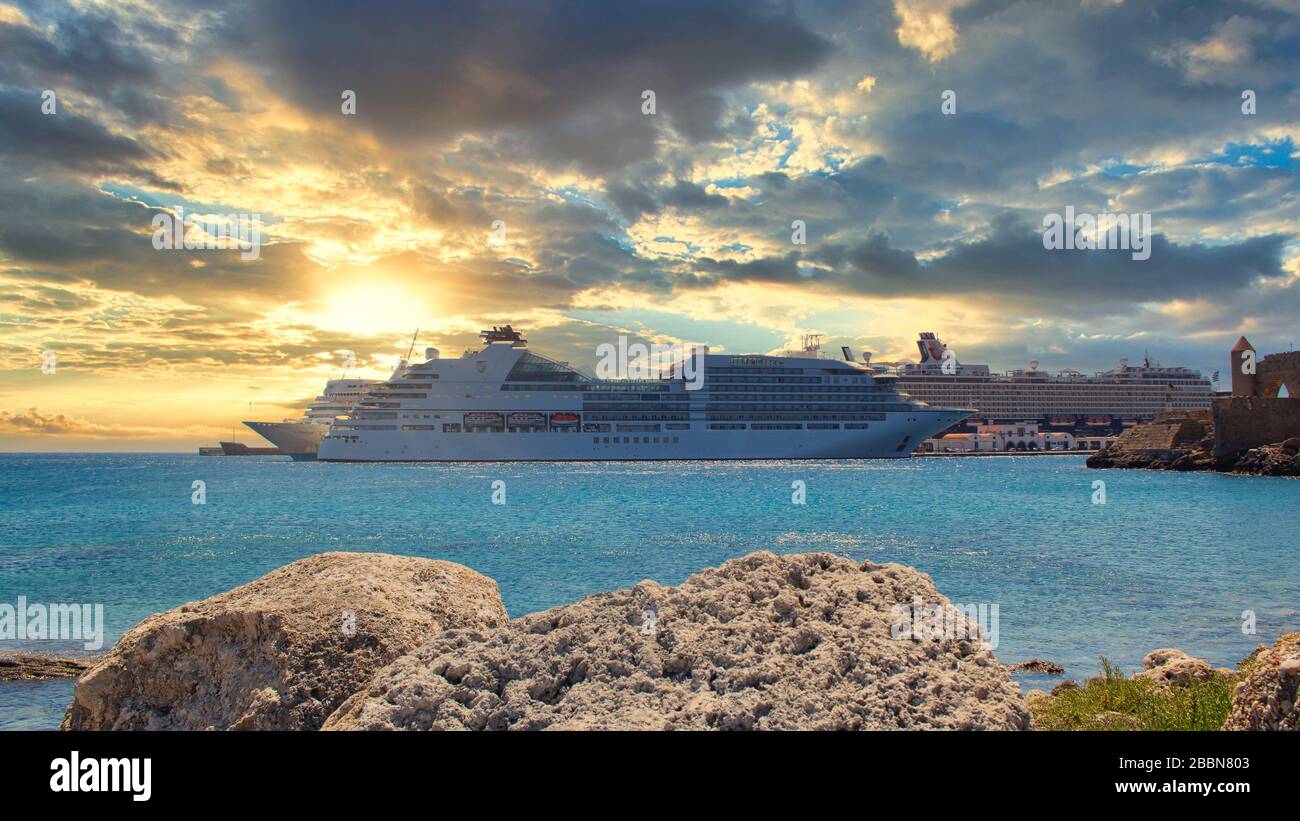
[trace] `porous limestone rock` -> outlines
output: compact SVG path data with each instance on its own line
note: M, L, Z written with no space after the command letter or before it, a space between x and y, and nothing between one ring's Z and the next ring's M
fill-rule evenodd
M1292 632L1281 637L1273 646L1253 654L1244 665L1247 675L1235 688L1231 711L1223 729L1230 730L1300 730L1300 632Z
M1148 653L1143 659L1142 664L1144 669L1131 677L1136 680L1148 680L1161 685L1185 686L1193 682L1210 680L1220 673L1207 662L1189 655L1182 650L1171 648L1161 648ZM1223 671L1224 674L1231 675L1231 671Z
M1008 670L976 639L894 637L900 610L919 598L926 604L947 604L927 575L901 565L862 563L825 553L782 556L760 551L691 576L680 586L666 588L649 581L520 618L494 630L451 630L386 667L328 718L323 729L1028 729L1029 714Z
M343 700L363 686L375 671L447 629L496 626L508 620L494 580L455 563L382 554L331 552L293 562L241 587L149 617L131 630L76 684L64 729L316 729Z

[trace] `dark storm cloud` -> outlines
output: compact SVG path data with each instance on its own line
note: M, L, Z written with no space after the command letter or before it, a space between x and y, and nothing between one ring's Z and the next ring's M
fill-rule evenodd
M741 263L728 260L700 259L697 268L708 276L682 280L681 286L711 287L725 281L815 285L865 295L890 297L983 295L1011 306L1036 305L1051 314L1071 317L1095 308L1151 301L1210 298L1230 301L1244 296L1261 280L1281 281L1287 275L1281 266L1282 249L1289 235L1266 235L1231 244L1173 243L1157 232L1151 239L1151 258L1135 261L1128 250L1046 250L1040 230L1019 221L1011 214L994 222L987 238L953 246L947 254L929 263L921 263L913 252L892 246L887 236L875 233L852 247L836 245L810 251L805 259L798 252Z
M704 188L697 184L686 181L678 181L662 195L662 202L666 205L685 210L709 210L726 207L729 201L721 195L708 193Z
M993 233L985 240L963 245L931 264L912 271L885 263L874 267L871 260L853 260L858 282L871 289L943 293L980 292L993 295L1031 294L1045 302L1060 301L1065 316L1079 303L1158 301L1215 297L1230 299L1242 294L1257 278L1282 277L1281 252L1288 235L1266 235L1227 245L1175 244L1158 232L1151 237L1150 259L1134 260L1128 250L1085 251L1044 249L1041 229L1007 219L995 224Z
M515 134L541 158L608 171L653 153L656 120L641 114L642 90L656 91L658 113L690 139L714 139L723 105L715 92L755 80L786 78L816 67L830 51L830 43L773 2L749 0L610 2L606 0L451 0L433 5L415 1L375 6L342 1L285 0L252 4L246 27L231 28L232 48L250 36L256 52L276 69L275 82L309 111L337 112L344 88L358 92L358 123L400 143L427 143L467 133Z
M112 133L95 120L64 109L48 114L42 113L42 100L39 93L0 88L0 163L8 162L12 167L30 170L33 165L53 165L68 170L99 173L116 173L138 178L158 187L173 188L174 184L158 177L148 166L152 152L132 138Z
M52 88L67 82L90 92L106 93L123 84L147 84L157 77L154 66L140 48L140 43L134 34L128 34L112 19L94 14L82 15L69 14L53 19L48 29L0 23L0 53L6 57L0 63L0 83ZM150 31L152 37L167 37L168 29L156 27Z
M791 252L783 257L771 257L742 262L704 258L699 261L698 269L712 275L707 277L696 277L684 282L699 287L711 287L723 281L735 281L781 283L787 284L797 282L803 279L797 267L800 257L797 252Z
M660 207L652 191L645 186L640 184L615 182L607 184L606 195L626 220L631 223L637 222L643 215L657 213Z
M257 315L257 305L297 299L319 271L319 266L305 257L302 244L289 242L262 245L257 261L241 260L239 250L160 250L153 248L151 220L158 210L112 197L75 183L0 178L0 254L9 266L27 278L59 283L86 282L104 289L156 297L175 296L196 304L237 306L232 311L247 317Z

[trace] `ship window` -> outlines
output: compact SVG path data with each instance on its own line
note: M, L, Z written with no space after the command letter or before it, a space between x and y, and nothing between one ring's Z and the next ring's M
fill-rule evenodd
M610 442L609 437L603 437L603 443L605 444L609 444Z
M672 441L675 445L679 440L677 436L673 436Z
M524 352L508 374L507 381L520 381L527 380L535 382L582 382L587 380L582 375L562 363L554 362L544 358L528 352Z

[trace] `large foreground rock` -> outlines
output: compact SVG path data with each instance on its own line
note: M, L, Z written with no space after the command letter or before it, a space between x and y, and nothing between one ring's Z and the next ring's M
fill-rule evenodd
M676 589L651 582L524 617L492 631L462 630L442 634L415 653L394 661L328 719L324 729L866 729L889 728L1026 729L1030 718L1009 672L974 641L892 638L895 605L910 605L915 595L928 604L947 604L926 575L900 565L859 564L824 552L780 557L762 551L694 575Z
M1300 730L1300 697L1300 632L1293 632L1280 637L1272 648L1262 650L1246 661L1244 666L1248 671L1246 678L1238 684L1234 693L1232 708L1225 726L1225 730Z
M345 699L361 687L376 670L446 629L496 626L507 620L495 581L454 563L371 553L323 553L282 567L245 586L147 618L126 634L103 659L77 683L64 729L315 729Z

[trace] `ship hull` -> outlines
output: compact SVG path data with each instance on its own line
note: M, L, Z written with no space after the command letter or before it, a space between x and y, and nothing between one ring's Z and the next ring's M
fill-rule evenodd
M316 459L321 442L329 430L329 425L325 424L294 422L256 422L244 421L245 425L281 450L295 461L311 461Z
M944 430L969 415L965 410L938 409L895 413L865 429L813 430L711 430L665 431L661 433L516 432L366 431L343 437L333 436L322 441L317 457L323 461L378 462L615 461L634 460L749 460L907 458L927 438Z

